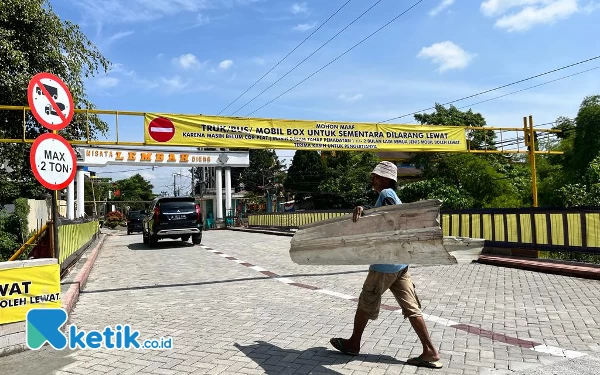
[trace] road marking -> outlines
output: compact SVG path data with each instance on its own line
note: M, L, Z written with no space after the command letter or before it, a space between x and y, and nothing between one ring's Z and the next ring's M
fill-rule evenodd
M497 333L477 327L461 323L437 316L427 314L423 314L423 318L428 321L476 335L487 338L493 341L528 349L538 352L560 357L573 358L578 358L588 355L584 353L541 344L530 340L521 339ZM289 278L282 277L274 273L257 266L227 255L204 245L199 245L203 248L211 253L220 255L231 261L245 266L268 276L273 279L284 283L290 285L314 291L315 292L357 302L358 298L345 294L302 283L296 282ZM380 309L401 313L402 312L400 307L382 304Z

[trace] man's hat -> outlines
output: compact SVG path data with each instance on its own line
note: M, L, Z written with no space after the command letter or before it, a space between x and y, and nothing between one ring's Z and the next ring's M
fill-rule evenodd
M382 177L390 179L397 182L397 167L394 163L387 161L383 161L378 164L371 173L374 174L378 175Z

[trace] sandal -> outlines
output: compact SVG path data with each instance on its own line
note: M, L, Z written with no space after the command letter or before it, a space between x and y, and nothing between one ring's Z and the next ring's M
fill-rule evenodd
M331 338L330 341L331 345L336 349L342 353L345 354L353 356L357 356L360 354L357 352L352 352L345 349L344 349L341 338Z
M407 360L407 364L419 367L423 367L435 369L440 369L444 366L441 362L437 361L427 361L419 357L414 357L416 358L411 358Z

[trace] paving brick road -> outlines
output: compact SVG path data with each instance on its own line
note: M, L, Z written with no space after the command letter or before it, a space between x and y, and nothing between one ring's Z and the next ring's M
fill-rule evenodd
M331 350L328 340L335 336L348 337L351 332L356 303L350 298L359 296L367 266L297 266L289 260L288 252L290 238L261 234L215 230L204 232L203 247L164 240L156 249L149 249L138 235L116 235L107 237L86 287L70 317L70 322L87 331L126 323L139 330L141 339L172 336L174 350L94 350L56 351L49 348L16 354L0 359L0 374L377 374L506 374L545 373L544 369L584 369L600 374L600 282L476 264L456 266L410 267L434 343L438 345L445 367L441 370L416 368L403 363L407 358L420 354L421 347L414 331L398 311L382 310L380 318L367 326L361 356L348 357ZM389 291L382 302L390 306L397 306Z

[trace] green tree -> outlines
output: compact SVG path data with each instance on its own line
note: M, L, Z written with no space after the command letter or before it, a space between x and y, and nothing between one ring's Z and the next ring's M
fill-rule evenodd
M326 177L326 167L321 157L317 151L303 150L296 151L289 169L288 169L284 186L285 190L295 195L295 200L300 201L309 196L316 200L320 200L320 195L319 187Z
M264 149L251 149L249 153L250 164L241 175L240 181L245 185L245 190L259 194L264 193L266 188L275 183L283 183L284 175L282 171L283 167L275 151Z
M440 104L436 103L434 112L427 114L417 114L413 117L423 125L465 126L466 127L482 127L486 126L486 122L483 116L479 113L475 113L470 109L467 111L461 111L451 104L449 109ZM475 150L488 149L496 149L495 142L496 137L494 131L490 130L472 130L467 132L467 139L468 147Z
M497 155L485 155L470 153L428 153L418 155L414 161L424 170L423 177L431 182L412 182L399 189L405 200L411 201L436 198L444 201L444 208L519 207L530 199L530 190L527 186L527 168L511 165L505 157ZM469 110L464 112L453 106L447 108L437 103L434 112L429 114L416 114L415 119L424 125L463 126L468 127L484 127L486 122L482 115ZM467 130L467 137L469 148L474 150L489 149L496 149L495 132L490 130Z
M77 25L67 21L63 21L53 11L48 0L3 0L0 4L0 105L27 106L27 84L36 73L47 72L57 75L68 85L76 108L95 108L86 97L84 86L84 80L109 67L109 63L81 31ZM45 192L43 187L36 181L29 166L29 144L1 144L0 149L0 164L5 163L10 167L10 171L5 170L0 173L0 204L4 204L19 196L24 197L37 198ZM60 133L68 140L85 139L89 123L89 134L91 138L96 138L98 134L106 134L108 127L98 116L92 115L76 114L68 127ZM0 138L18 139L22 137L23 113L18 111L0 111ZM27 111L26 120L26 137L32 139L47 131Z
M326 178L321 184L319 189L322 194L327 194L327 198L320 207L315 207L318 209L349 209L359 205L372 205L377 198L377 195L372 189L370 182L370 173L380 160L374 153L366 152L359 152L339 151L337 152L325 152L323 153L326 170Z
M574 177L578 180L582 179L584 174L587 169L590 162L600 154L600 95L587 96L582 102L575 120L576 125L575 130L575 135L573 141L573 146L571 162L571 169L574 173Z
M113 184L113 192L119 190L119 195L113 198L114 201L128 201L122 206L129 206L133 209L145 209L147 204L143 203L144 202L152 201L155 196L152 191L154 187L150 182L146 180L139 174L136 174L131 177L124 179L115 181Z

